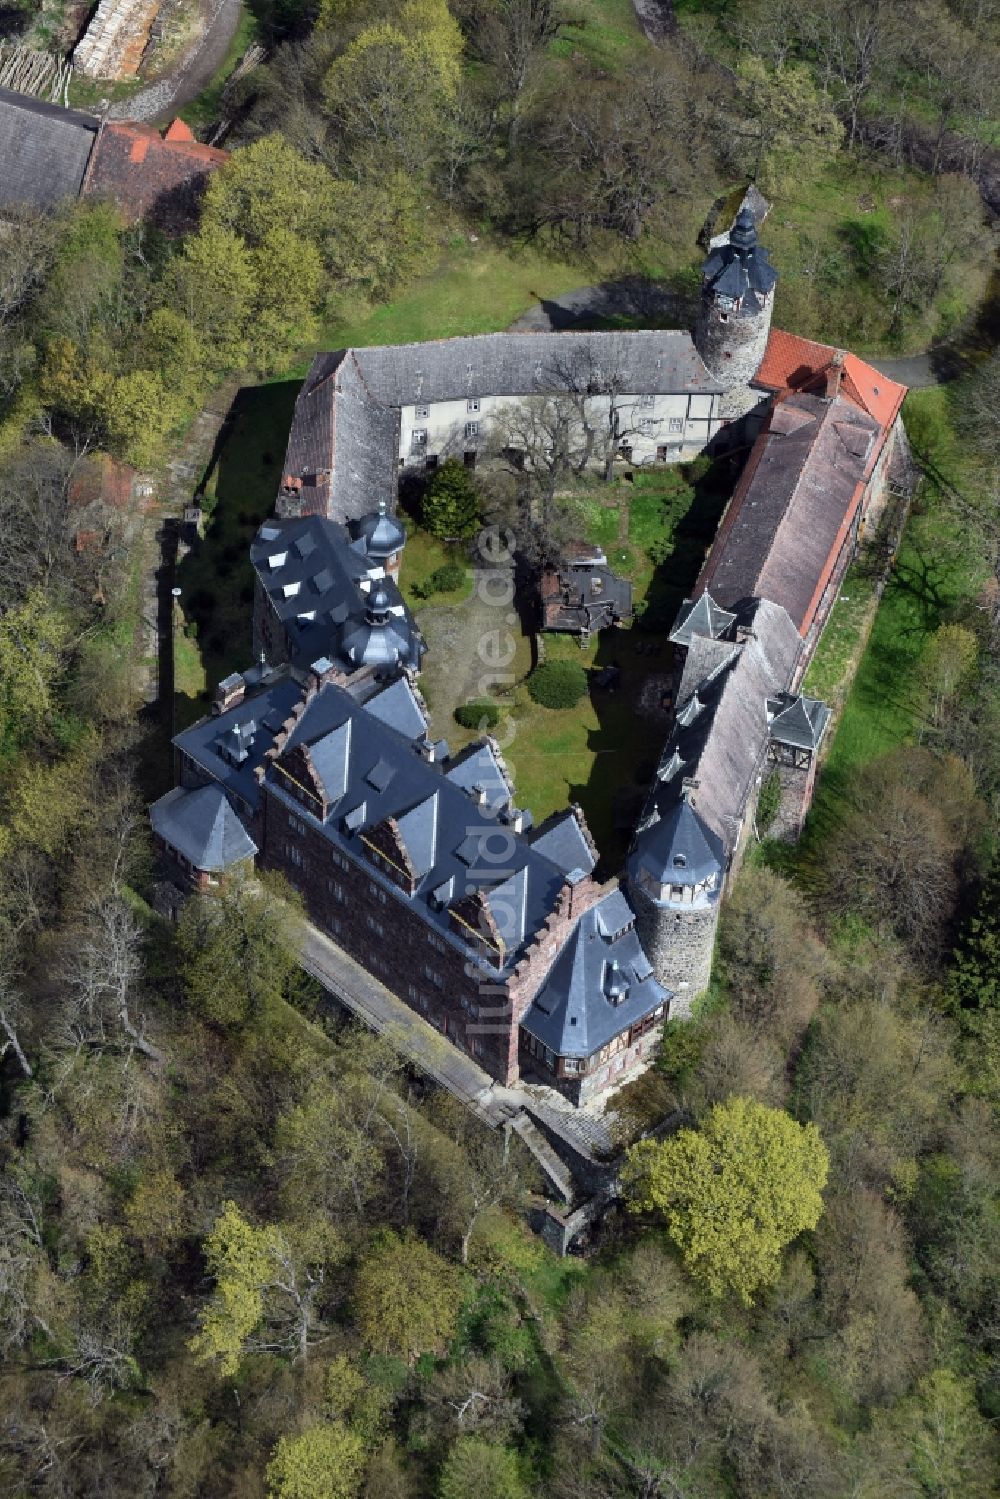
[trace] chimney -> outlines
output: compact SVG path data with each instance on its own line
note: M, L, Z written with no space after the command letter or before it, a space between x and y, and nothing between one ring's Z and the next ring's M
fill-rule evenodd
M836 397L839 393L844 364L844 352L838 349L833 355L826 371L826 397L830 399Z
M218 684L213 700L211 710L214 715L219 715L240 704L245 696L246 684L243 676L238 673L233 673Z

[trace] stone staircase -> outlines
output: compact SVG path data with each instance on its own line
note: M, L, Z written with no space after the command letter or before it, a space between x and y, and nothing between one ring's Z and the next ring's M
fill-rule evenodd
M574 1176L526 1113L519 1113L511 1122L509 1128L516 1132L541 1167L547 1178L568 1205L572 1204L575 1194Z

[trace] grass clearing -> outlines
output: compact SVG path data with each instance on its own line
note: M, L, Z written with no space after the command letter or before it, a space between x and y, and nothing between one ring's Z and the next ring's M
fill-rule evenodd
M598 66L613 72L620 72L635 62L636 56L649 46L639 26L631 0L578 0L571 10L572 21L551 45L550 50L553 57L568 57L580 52Z

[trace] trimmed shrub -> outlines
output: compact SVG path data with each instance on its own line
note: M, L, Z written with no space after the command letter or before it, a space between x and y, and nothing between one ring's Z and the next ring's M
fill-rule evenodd
M427 598L436 594L456 591L465 582L466 570L459 562L449 562L435 569L422 584L415 584L412 591L416 597Z
M431 534L441 539L469 538L477 532L480 519L480 496L469 471L456 459L448 459L436 472L429 484L423 501L422 514L423 524Z
M587 691L587 676L582 665L569 661L556 660L541 664L528 678L528 690L532 700L543 706L554 709L564 709L573 707Z
M464 727L472 729L489 730L497 727L501 717L501 711L498 705L487 700L467 702L456 708L454 715L457 722Z

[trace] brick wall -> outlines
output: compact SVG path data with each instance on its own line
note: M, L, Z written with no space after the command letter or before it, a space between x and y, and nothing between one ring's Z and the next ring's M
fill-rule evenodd
M492 978L423 919L421 908L372 863L339 849L290 800L265 784L261 866L281 872L302 895L311 919L394 993L476 1059L489 1074L505 1084L517 1080L516 1026L513 1022L506 983Z

